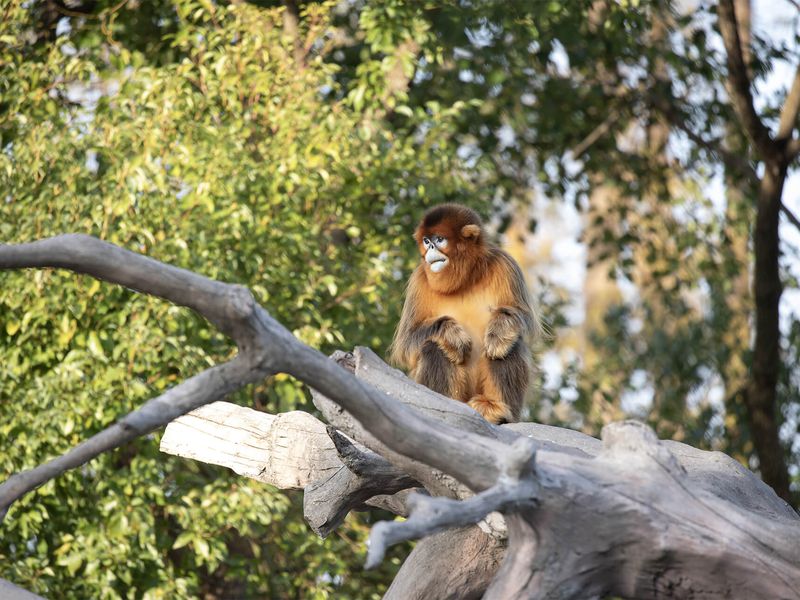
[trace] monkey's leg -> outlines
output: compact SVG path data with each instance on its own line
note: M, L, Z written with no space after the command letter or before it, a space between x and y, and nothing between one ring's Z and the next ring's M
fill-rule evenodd
M464 380L464 369L459 367L452 362L441 348L434 341L427 341L422 346L418 362L413 374L416 381L432 390L451 398L463 399L465 385Z
M479 371L477 394L469 400L468 404L490 422L496 423L513 422L518 421L530 377L530 365L526 355L525 345L518 340L504 359L491 359L483 355L478 365Z

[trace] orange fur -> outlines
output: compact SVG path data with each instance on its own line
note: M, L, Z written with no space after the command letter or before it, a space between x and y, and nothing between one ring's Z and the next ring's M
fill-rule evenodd
M528 338L537 331L538 323L528 298L526 286L520 269L508 254L487 243L480 220L475 212L461 205L445 204L428 211L414 233L422 259L409 280L402 314L391 349L393 362L410 369L412 377L437 391L468 403L488 420L496 422L517 420L529 379L530 361ZM441 272L435 272L425 259L427 249L437 236L446 239L446 245L436 249L447 257L448 263Z

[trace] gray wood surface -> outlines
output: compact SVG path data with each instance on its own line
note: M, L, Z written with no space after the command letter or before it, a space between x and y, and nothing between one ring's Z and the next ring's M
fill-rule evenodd
M330 359L303 344L255 302L247 288L211 280L90 237L71 234L25 244L0 246L0 268L64 268L172 301L199 313L235 342L240 352L232 359L190 377L55 459L0 482L0 522L16 500L59 474L277 372L292 375L315 390L314 400L339 442L337 447L322 424L306 417L246 415L239 424L236 409L192 415L178 426L206 436L218 426L228 433L215 441L214 453L178 443L176 451L221 464L288 488L304 485L319 518L314 527L322 534L334 527L347 511L378 502L408 516L408 520L376 524L370 539L369 563L377 564L388 544L407 539L421 539L389 593L390 598L582 599L615 596L640 599L669 598L800 599L800 517L753 474L724 455L657 440L650 428L632 421L605 426L600 441L574 432L532 424L492 426L467 406L418 386L363 347ZM421 493L402 488L419 483ZM253 446L263 452L263 464Z

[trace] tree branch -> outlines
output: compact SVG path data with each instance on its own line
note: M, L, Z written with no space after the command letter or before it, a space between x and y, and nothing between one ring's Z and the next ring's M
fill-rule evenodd
M728 597L743 600L755 598L793 598L800 587L800 517L762 482L726 455L699 451L679 443L658 441L651 429L639 422L612 423L603 429L603 448L597 457L588 459L549 451L537 451L536 468L540 481L539 508L520 510L507 516L509 543L505 561L483 598L490 600L513 598L578 600L615 595L627 598L705 598Z
M481 520L490 511L503 510L509 543L505 559L485 598L582 598L608 595L641 598L706 595L741 599L793 597L800 586L800 517L753 474L725 455L704 452L676 443L659 442L650 428L633 421L604 427L602 447L578 434L554 435L554 429L530 425L492 427L464 405L416 386L362 348L351 355L355 375L297 340L245 294L233 293L233 301L251 300L231 309L231 295L189 299L229 326L241 350L234 360L203 372L157 398L96 437L110 436L106 447L113 447L124 436L166 420L174 413L209 400L202 394L219 394L278 369L286 372L322 391L334 425L393 464L395 468L344 438L338 440L345 462L363 475L393 476L400 464L419 472L429 490L448 478L463 482L479 494L464 501L416 496L409 521L376 528L369 562L372 566L390 543ZM161 282L165 297L176 292L160 263L135 261L142 270L137 277L122 269L137 289L153 289L148 277ZM71 256L76 270L108 271L109 280L120 279L102 256L81 251ZM0 247L0 265L34 261L15 247ZM57 238L46 245L52 254L43 267L64 254ZM7 492L18 480L15 476L0 487ZM386 378L375 386L365 380L377 376ZM470 588L472 594L482 587L483 577ZM318 451L329 457L330 447L323 444ZM213 288L193 293L214 294ZM79 452L86 442L66 455Z
M65 234L46 239L15 245L0 245L0 269L14 269L35 267L63 268L171 301L175 304L192 309L207 319L221 331L238 342L238 337L248 337L247 324L253 312L255 303L249 290L241 286L219 282L189 271L163 263L90 236L79 234Z
M341 460L344 465L331 475L312 482L306 486L304 494L304 515L307 522L320 537L325 537L342 523L347 514L353 510L364 509L365 502L378 495L391 495L406 489L420 486L418 482L395 468L384 458L366 449L360 449L343 434L329 425L328 433L335 446Z
M495 440L508 444L517 438L504 428L492 425L467 405L436 393L409 379L400 372L389 367L367 348L357 347L352 353L336 352L332 357L335 362L354 374L357 378L380 392L396 398L402 395L402 403L436 423L451 427L458 431L475 433L484 438ZM431 472L427 462L418 460L413 455L396 451L387 444L384 438L374 435L364 423L319 391L312 389L312 399L327 421L338 429L346 432L350 437L384 457L402 472L406 473L421 483L432 494L461 498L471 495L470 489L459 483L460 479L445 476L442 472Z
M190 378L159 396L148 401L139 409L128 414L119 421L74 447L63 455L35 468L12 475L0 485L0 523L11 504L25 494L68 470L79 466L107 451L118 447L167 423L175 418L209 402L218 400L248 384L261 379L270 373L253 364L244 356L240 355L229 362L218 365Z
M518 510L523 507L532 508L537 504L539 486L532 474L535 447L529 439L520 437L506 457L502 476L496 485L465 500L455 500L443 497L436 498L421 494L413 493L408 497L407 504L410 514L409 518L402 522L382 521L373 526L370 534L368 555L365 568L370 569L379 565L388 547L399 542L420 538L452 528L475 524L490 513L497 511Z
M431 422L414 409L395 402L362 382L317 351L305 346L255 302L246 288L217 282L184 270L161 263L88 236L70 234L26 244L0 246L0 268L49 267L65 268L161 297L198 311L236 341L241 353L233 360L197 375L149 402L117 423L71 450L63 456L33 470L13 476L0 486L0 515L4 515L10 504L22 495L61 473L170 421L180 415L209 402L217 400L247 384L277 372L285 372L308 384L321 388L374 436L399 455L407 456L448 474L475 490L492 487L500 473L498 458L507 450L507 445L489 437L466 432L449 425Z
M709 140L700 135L691 123L687 124L686 120L675 107L666 100L657 98L652 100L654 106L658 111L662 120L666 124L679 130L691 141L696 145L710 153L716 159L722 162L729 168L739 173L750 180L755 180L755 172L747 156L729 150L725 148L723 139L717 138Z
M792 225L794 225L800 231L800 220L793 214L791 210L786 207L785 204L781 203L780 209Z
M161 452L229 468L238 474L284 489L302 489L313 481L330 476L342 468L342 463L323 423L307 412L295 411L274 415L227 402L214 402L198 408L168 423L160 443Z
M719 26L726 52L726 59L728 71L728 89L733 105L743 124L746 133L764 159L774 160L776 156L776 149L768 130L757 114L754 107L750 80L747 73L747 67L743 59L733 0L720 0L718 7Z
M569 151L573 160L578 160L582 154L588 150L593 144L610 130L612 126L619 118L619 113L616 109L612 109L603 121L598 125L582 140Z
M776 140L787 140L791 138L794 130L800 108L800 64L796 70L792 85L788 93L781 111Z
M480 600L494 577L505 555L505 541L483 532L479 526L472 526L443 532L420 540L406 559L382 600L428 600L442 598L465 600Z

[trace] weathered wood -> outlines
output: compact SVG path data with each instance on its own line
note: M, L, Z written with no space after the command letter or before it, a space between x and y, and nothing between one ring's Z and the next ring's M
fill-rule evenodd
M316 388L315 400L328 421L357 443L335 446L317 421L303 417L261 417L241 428L223 414L221 427L208 425L219 413L207 412L188 429L201 446L208 447L208 436L220 438L224 427L233 435L233 446L216 438L218 453L212 460L287 487L310 485L344 472L344 484L326 488L334 516L378 479L388 488L399 477L409 476L423 484L433 496L404 502L405 490L393 498L410 511L408 521L378 528L384 542L429 535L443 527L473 523L495 510L502 510L509 539L504 560L484 595L487 599L599 598L616 595L628 598L800 598L800 517L754 475L727 457L657 440L651 429L630 421L605 427L602 444L579 434L527 423L495 428L466 406L417 386L364 348L340 357L350 372L298 341L240 287L218 283L84 236L70 235L18 246L0 246L0 268L64 267L166 298L199 312L236 341L240 354L183 382L51 462L13 476L0 485L0 519L13 501L60 473L269 374L283 371ZM437 587L418 572L441 545L423 543L402 572L418 578L433 600L457 589L462 597L480 596L498 558L500 535L491 536L498 544L473 560L474 578L459 567L446 579L446 553L426 568L454 588ZM458 543L460 529L439 534L443 545ZM404 589L413 597L413 582L398 582L394 594ZM208 459L201 448L179 451ZM453 564L470 563L461 555Z
M488 600L512 598L601 598L611 594L629 598L800 598L800 517L754 475L718 453L704 452L673 442L659 442L651 430L638 422L622 422L605 427L602 447L595 457L586 458L551 450L537 453L536 469L541 483L541 502L538 508L508 515L509 545L506 559L485 596Z
M508 516L512 548L494 585L486 589L506 546L494 527L491 536L474 527L440 533L419 543L403 572L418 575L398 577L387 598L436 598L479 597L487 591L487 598L601 597L608 592L639 598L669 597L800 598L794 587L800 584L800 520L795 512L751 472L724 454L698 450L677 442L658 441L646 427L631 421L605 428L603 442L576 432L532 423L510 424L501 428L537 441L536 471L542 494L539 507ZM308 483L306 502L318 517L313 529L326 536L350 510L361 509L371 495L394 489L389 481L398 473L380 457L341 437L338 451L321 424L310 416L301 418L306 425L291 429L295 444L316 449L323 461L339 465L325 477ZM229 462L240 461L243 453L251 458L247 472L260 474L269 454L271 436L263 434L283 419L233 405L206 411L196 428L216 436L228 426L240 437L231 445L246 444L244 452L231 447L224 449ZM471 556L466 549L446 555L444 547L458 548L462 535L474 529L475 543L486 551ZM406 390L401 379L384 387L384 392L401 400ZM252 431L242 436L242 426L233 426L239 413ZM304 435L318 439L314 445L302 440ZM313 462L313 456L305 451L303 460ZM208 441L198 442L207 453ZM376 495L372 501L388 502ZM193 415L180 420L198 420ZM252 455L254 445L262 449Z
M175 420L167 426L160 445L161 452L229 468L241 475L284 489L304 489L304 516L314 532L324 538L337 527L352 510L365 510L367 502L377 496L370 504L402 515L406 514L403 499L391 497L395 492L419 485L416 481L396 469L382 457L354 443L333 428L327 426L308 413L297 411L273 415L230 403L220 401L199 408Z
M43 598L19 587L10 582L0 578L0 599L5 600L45 600Z
M343 522L348 513L354 510L365 510L365 504L376 496L383 496L373 500L371 504L405 516L405 498L391 498L395 493L420 485L414 479L397 470L385 459L365 448L359 446L334 428L329 426L328 433L335 446L343 465L334 474L309 483L304 489L304 516L311 527L320 537L325 537Z
M168 425L162 438L160 448L162 452L227 467L239 474L284 489L301 489L313 481L331 476L342 467L336 448L329 436L324 424L308 413L297 411L273 415L230 403L219 401L199 408L175 420Z
M398 574L382 600L476 600L482 597L498 570L505 554L506 545L504 541L486 533L476 526L470 526L436 534L419 541L404 562Z
M443 396L411 380L399 371L390 367L368 348L357 347L351 352L336 352L331 358L335 362L375 389L434 421L493 440L512 442L515 436L488 422L466 404ZM459 498L469 497L473 493L462 483L422 462L395 451L386 445L386 441L373 434L356 418L317 389L312 387L312 399L327 421L359 442L387 459L396 467L420 482L433 494Z

